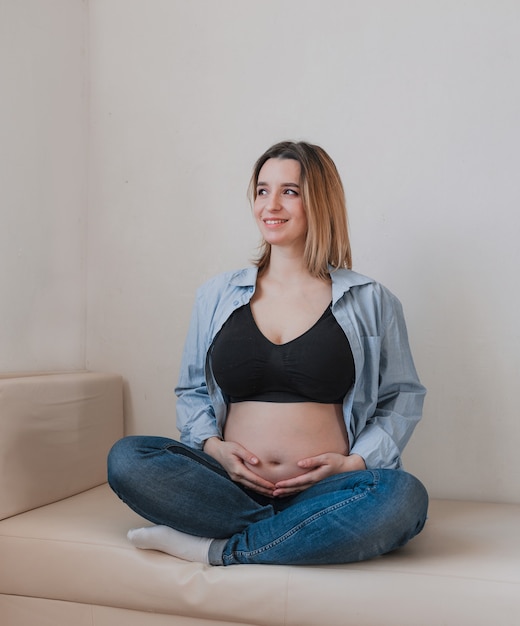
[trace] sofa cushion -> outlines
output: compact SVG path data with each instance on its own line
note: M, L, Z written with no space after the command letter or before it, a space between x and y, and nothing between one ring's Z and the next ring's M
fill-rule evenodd
M106 484L83 493L0 522L0 559L4 565L0 570L0 592L9 594L44 598L256 625L330 626L361 625L409 625L467 624L487 626L491 624L515 624L520 614L520 505L494 504L434 500L431 504L429 519L423 532L401 550L368 562L340 566L306 567L251 565L216 567L186 562L158 552L134 549L125 539L127 529L146 523L116 498Z
M30 375L0 375L0 519L73 495L106 482L106 457L111 444L123 435L122 379L119 375L81 371L77 372Z

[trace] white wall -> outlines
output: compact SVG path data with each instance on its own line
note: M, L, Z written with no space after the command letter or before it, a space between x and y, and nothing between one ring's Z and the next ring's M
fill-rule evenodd
M516 388L519 382L518 279L519 190L518 186L520 7L514 0L377 1L229 0L91 0L91 182L89 271L88 366L118 370L127 377L130 432L174 433L174 384L195 287L214 272L246 264L257 240L244 193L253 161L270 144L284 138L306 139L325 146L342 171L348 197L356 268L385 282L403 300L418 368L429 391L424 419L406 453L407 467L425 480L433 495L519 501L520 458L517 453L520 425Z
M520 368L518 268L519 194L518 190L520 7L515 0L348 1L344 0L89 0L89 25L80 0L0 0L2 95L0 99L2 226L0 233L0 370L87 367L121 372L127 380L128 431L174 435L174 387L195 287L215 272L247 263L257 240L244 193L253 161L267 146L282 138L306 139L323 145L337 162L347 189L356 269L376 277L396 292L404 303L418 369L429 390L424 418L406 452L407 467L424 479L432 495L518 502L520 420L516 399ZM90 47L90 105L86 112L84 40ZM84 237L88 236L87 291L84 287ZM89 171L88 216L85 185L87 152ZM84 131L88 116L89 146Z
M407 452L408 467L425 478L434 494L517 500L518 488L508 478L520 468L515 451L520 434L513 390L519 374L516 277L518 262L518 191L516 184L519 95L517 86L519 10L514 2L327 2L159 1L91 1L92 118L88 366L122 370L129 382L129 430L172 433L174 408L173 387L195 286L214 272L246 263L256 239L244 194L252 162L264 148L280 138L303 138L323 144L336 160L344 176L349 202L357 269L375 276L395 290L405 304L418 367L430 391L424 420Z
M0 371L75 369L85 366L85 251L87 116L86 70L86 6L79 0L0 0Z

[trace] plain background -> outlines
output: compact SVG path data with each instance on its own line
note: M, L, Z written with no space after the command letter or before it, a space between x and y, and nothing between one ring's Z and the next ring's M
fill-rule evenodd
M245 192L254 160L270 145L282 139L303 139L322 145L336 161L346 189L356 270L375 277L397 294L404 306L417 367L428 392L424 417L405 453L406 467L424 480L432 496L520 502L520 395L519 286L520 4L513 0L0 0L0 372L90 368L121 373L126 381L127 432L176 435L174 386L196 286L217 272L247 265L258 242Z

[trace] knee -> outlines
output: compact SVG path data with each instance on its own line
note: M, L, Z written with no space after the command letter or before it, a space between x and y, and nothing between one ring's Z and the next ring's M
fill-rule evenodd
M149 473L154 466L158 457L175 442L168 438L153 436L128 436L119 440L112 446L107 459L107 471L108 481L113 490L119 495L132 491L142 480L143 475Z
M422 482L414 476L410 474L406 474L409 482L409 487L411 500L415 503L419 510L424 512L425 516L428 508L429 497L426 489Z
M135 463L139 455L138 448L140 438L131 436L118 440L112 447L108 455L107 462L107 475L109 485L117 492L124 483L127 478L135 471Z
M428 510L429 498L427 491L421 481L414 476L404 471L398 471L398 487L397 491L401 502L401 508L403 515L407 517L409 525L412 530L412 534L417 534L421 531L425 524Z

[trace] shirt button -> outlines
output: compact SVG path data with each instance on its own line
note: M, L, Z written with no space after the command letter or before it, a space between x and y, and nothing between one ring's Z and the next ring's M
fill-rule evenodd
M233 301L233 305L236 306L240 305L239 304L239 302L240 301L237 300Z

